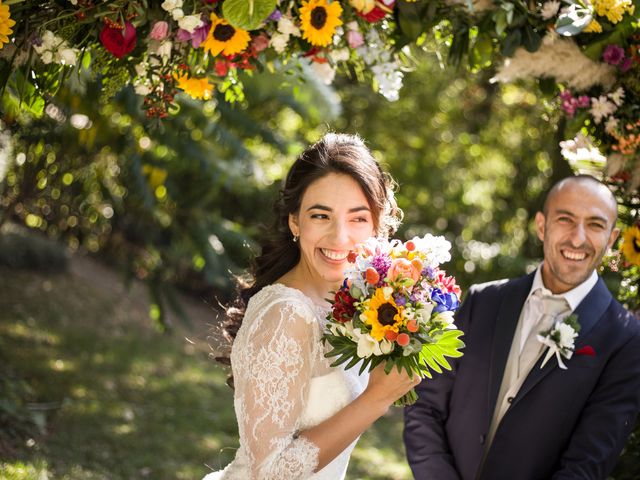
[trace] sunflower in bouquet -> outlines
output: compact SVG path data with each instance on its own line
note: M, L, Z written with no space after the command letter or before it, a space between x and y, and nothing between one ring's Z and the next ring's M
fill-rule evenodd
M464 344L459 338L463 333L454 326L454 313L460 303L460 290L453 277L448 276L438 265L450 259L450 244L444 237L425 235L405 242L372 238L356 247L348 259L354 265L345 272L346 278L330 302L332 306L323 340L332 347L326 357L336 357L331 366L345 364L347 369L359 364L361 373L384 362L388 374L394 366L399 370L404 369L411 375L432 378L431 370L441 374L443 369L452 369L445 357L461 357ZM395 405L410 405L416 401L418 395L412 390L399 400Z

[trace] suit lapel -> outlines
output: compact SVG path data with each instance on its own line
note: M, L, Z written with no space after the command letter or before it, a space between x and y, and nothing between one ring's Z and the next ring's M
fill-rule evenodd
M574 312L581 327L580 331L575 343L575 350L581 348L587 335L602 316L608 307L612 299L612 296L601 278L596 284L589 293L578 306ZM545 350L542 356L538 360L525 380L514 400L513 405L514 405L548 374L553 370L558 367L557 361L553 358L548 361L544 368L540 369L539 365L547 351ZM570 360L567 364L568 369L571 369Z
M523 305L530 291L535 272L506 284L502 302L499 309L496 321L491 352L490 372L488 398L489 411L492 415L494 411L513 337Z

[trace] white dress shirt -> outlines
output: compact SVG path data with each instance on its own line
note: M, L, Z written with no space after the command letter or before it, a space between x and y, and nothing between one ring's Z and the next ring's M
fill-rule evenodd
M562 294L555 295L545 287L542 277L542 263L537 269L534 277L531 289L524 305L522 315L520 319L522 323L521 333L518 353L522 352L525 343L536 323L542 314L539 303L530 301L533 294L539 290L545 295L562 298L568 303L570 310L565 316L573 312L582 301L597 282L598 276L594 270L588 279L576 287Z

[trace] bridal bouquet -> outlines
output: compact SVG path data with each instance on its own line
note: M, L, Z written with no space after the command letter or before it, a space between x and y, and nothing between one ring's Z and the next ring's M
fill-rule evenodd
M325 356L336 358L332 366L345 364L347 369L360 364L361 373L384 362L387 374L394 366L399 370L404 369L411 375L432 378L431 370L442 374L442 368L452 369L445 357L461 357L464 344L459 338L463 333L454 326L454 311L459 307L460 289L454 280L438 267L440 263L450 260L450 243L443 237L427 235L404 242L394 240L370 239L350 253L349 260L354 266L347 270L343 285L335 294L323 340L333 347ZM418 399L413 390L394 403L398 405L410 405Z

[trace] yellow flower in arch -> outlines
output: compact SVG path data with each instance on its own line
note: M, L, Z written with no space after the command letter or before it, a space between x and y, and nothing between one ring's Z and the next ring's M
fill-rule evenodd
M330 3L326 0L311 0L307 1L303 1L300 11L301 29L303 33L302 37L315 46L326 46L330 44L337 27L343 23L340 17L343 11L342 7L337 0L335 0Z
M214 88L207 78L191 78L184 74L178 75L174 73L174 78L177 82L177 87L182 90L195 99L202 99L206 100L210 99Z
M380 341L386 336L387 332L392 331L398 333L399 327L403 326L404 316L404 308L396 304L392 295L385 295L384 288L378 288L373 296L368 302L367 309L360 315L364 322L372 327L371 335L376 341Z
M5 46L3 45L9 43L9 37L14 31L10 28L15 25L15 21L10 18L10 11L9 6L3 5L1 0L0 1L0 50Z
M637 225L627 228L623 235L623 240L621 249L627 261L631 264L640 266L640 227Z
M212 24L206 39L201 45L201 47L215 56L221 53L224 55L229 56L243 52L247 47L250 41L250 34L245 30L232 26L229 22L224 19L219 17L213 12L210 17Z

